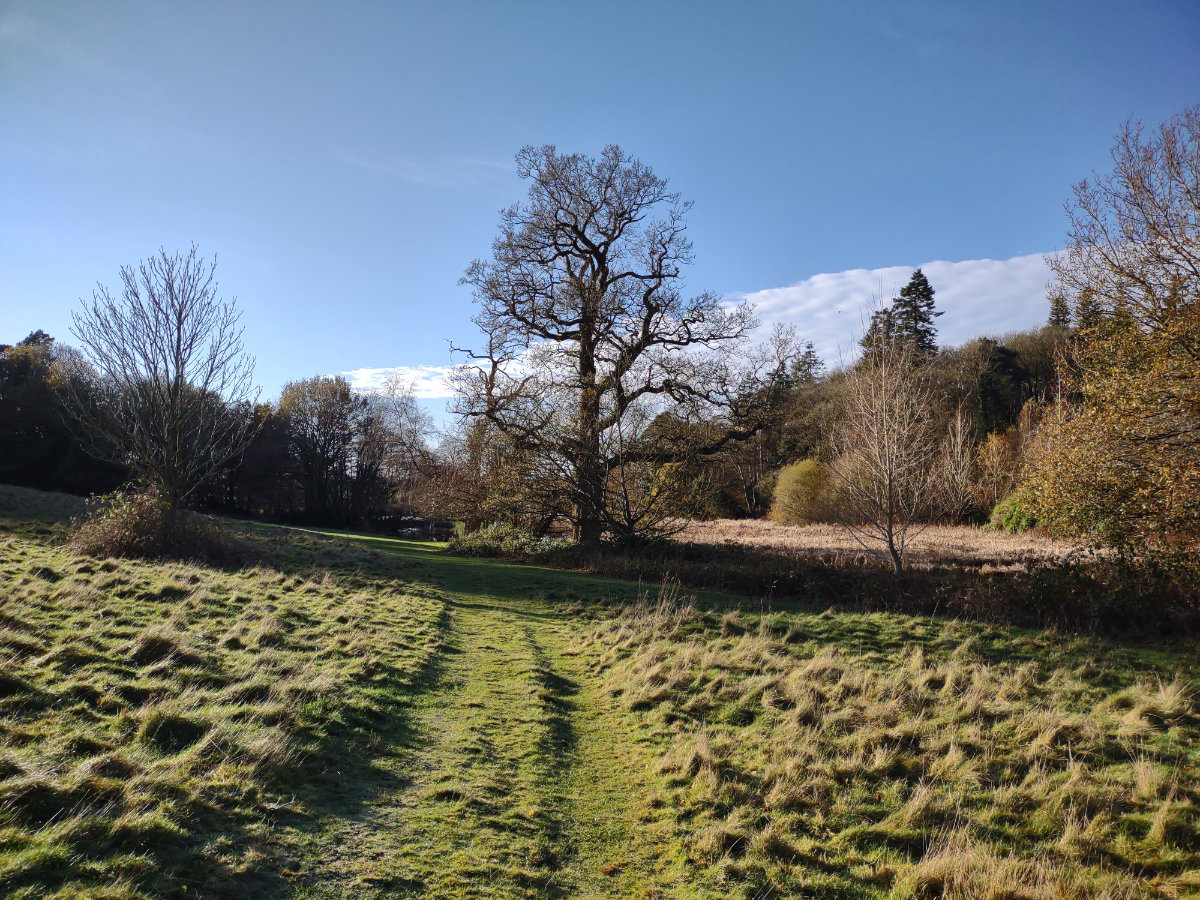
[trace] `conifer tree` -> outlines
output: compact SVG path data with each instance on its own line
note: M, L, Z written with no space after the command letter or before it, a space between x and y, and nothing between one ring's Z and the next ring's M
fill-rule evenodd
M816 351L813 342L810 340L803 343L802 350L793 362L791 370L791 379L794 384L811 384L817 381L825 369L825 365Z
M1049 298L1050 309L1047 324L1054 327L1067 328L1071 327L1071 317L1069 304L1065 295L1060 291L1054 291Z
M884 307L873 312L867 329L860 342L865 356L872 356L879 348L889 345L893 339L895 328L895 321L892 307Z
M909 282L892 302L890 313L896 340L910 342L920 354L931 355L937 351L936 330L932 320L943 313L934 309L934 290L920 268L914 271Z
M1085 331L1093 328L1100 324L1103 314L1100 304L1094 292L1087 287L1080 291L1074 310L1074 328L1079 331Z

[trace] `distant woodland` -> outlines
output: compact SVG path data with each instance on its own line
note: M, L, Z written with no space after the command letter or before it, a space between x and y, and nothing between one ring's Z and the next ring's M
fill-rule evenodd
M754 310L683 291L682 275L693 256L685 222L688 205L655 171L615 146L594 157L529 147L517 157L529 196L503 214L491 256L471 263L463 280L475 293L480 344L459 350L453 427L437 435L403 382L363 395L340 376L299 377L268 402L252 402L252 355L242 345L237 308L217 296L214 267L194 248L122 268L117 290L102 288L76 312L72 335L34 333L0 347L0 482L84 494L145 490L173 509L199 509L288 521L395 530L417 519L459 523L461 532L514 529L533 537L568 534L581 542L640 540L667 533L687 519L770 516L780 523L833 522L853 531L901 569L908 531L926 522L991 524L1004 529L1042 528L1119 546L1195 550L1200 528L1200 109L1194 106L1152 132L1130 122L1117 134L1111 171L1084 180L1070 193L1064 252L1049 258L1055 276L1042 326L945 347L937 338L937 289L918 268L896 297L877 305L853 363L836 366L817 357L800 324L775 327L771 340L752 344Z

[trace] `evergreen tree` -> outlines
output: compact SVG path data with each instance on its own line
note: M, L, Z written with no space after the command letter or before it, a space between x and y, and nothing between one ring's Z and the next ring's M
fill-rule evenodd
M1071 324L1070 308L1066 297L1061 291L1055 290L1049 298L1050 308L1047 324L1056 327L1069 328Z
M895 338L900 341L911 342L917 351L925 355L932 355L937 351L936 330L932 320L943 313L934 309L934 290L920 268L914 271L909 282L892 302L890 313Z
M1103 314L1099 301L1092 290L1085 288L1080 293L1074 311L1074 328L1079 331L1085 331L1093 328L1100 324Z
M815 383L823 373L825 368L824 363L816 352L812 340L804 342L802 351L793 363L791 371L791 381L794 385L809 384Z
M860 342L864 355L869 357L892 342L895 332L895 321L892 307L878 309L873 313L867 330Z

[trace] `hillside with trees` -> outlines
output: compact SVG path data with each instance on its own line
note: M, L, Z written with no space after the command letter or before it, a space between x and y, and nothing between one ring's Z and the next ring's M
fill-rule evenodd
M1106 544L1190 550L1196 540L1196 350L1198 118L1191 108L1149 135L1131 123L1119 135L1111 172L1081 183L1071 196L1067 250L1049 259L1054 272L1044 327L947 346L938 344L936 288L921 269L869 318L856 360L836 366L819 358L797 325L777 325L768 340L751 341L754 311L681 286L692 255L686 220L689 204L650 168L615 146L595 158L531 146L518 155L518 174L529 183L528 198L505 211L490 259L475 260L462 278L475 295L483 347L460 350L454 424L438 435L403 383L359 395L341 375L298 378L269 403L250 394L253 360L241 345L237 305L218 296L214 263L197 252L159 254L121 270L119 295L102 285L74 318L73 347L40 331L0 350L5 480L15 484L99 494L126 482L157 495L170 513L185 506L286 521L387 528L389 523L457 522L465 535L494 524L538 538L567 534L585 544L666 536L692 519L754 517L787 509L781 521L837 523L900 571L908 533L947 523L1039 528ZM824 474L821 479L780 477L802 463Z

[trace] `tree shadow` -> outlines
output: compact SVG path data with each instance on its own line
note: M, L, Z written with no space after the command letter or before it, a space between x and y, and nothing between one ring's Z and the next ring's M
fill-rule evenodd
M1119 557L1049 561L1005 569L956 564L933 565L896 574L872 558L817 557L733 544L717 545L662 541L642 545L567 547L541 555L538 563L654 584L675 579L682 587L740 595L740 609L752 612L784 609L871 612L882 611L944 619L966 619L994 625L1085 633L1124 642L1183 640L1200 631L1200 581L1195 570L1183 564ZM698 596L699 604L731 607L730 599Z

